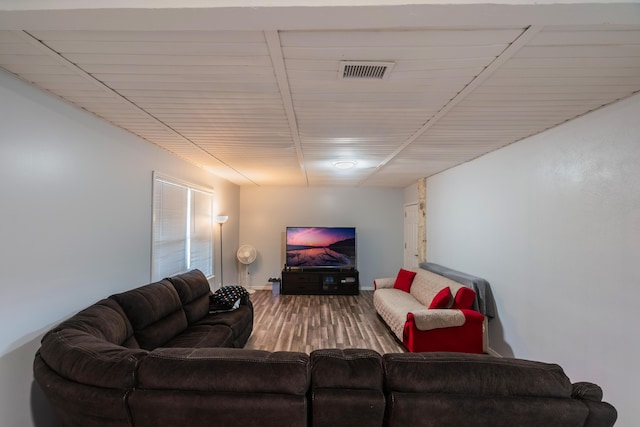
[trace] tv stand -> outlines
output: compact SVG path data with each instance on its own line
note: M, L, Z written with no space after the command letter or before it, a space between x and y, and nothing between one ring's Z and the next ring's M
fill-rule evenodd
M327 268L307 269L299 269L285 268L282 272L282 276L281 293L287 295L359 295L359 272L354 269Z

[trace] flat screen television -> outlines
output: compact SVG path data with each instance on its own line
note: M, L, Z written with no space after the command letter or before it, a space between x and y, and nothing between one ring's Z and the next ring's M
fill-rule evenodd
M357 268L356 261L356 227L286 227L286 267L293 268Z

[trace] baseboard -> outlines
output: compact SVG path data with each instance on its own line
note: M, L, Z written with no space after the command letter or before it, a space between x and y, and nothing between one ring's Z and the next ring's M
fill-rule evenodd
M488 347L487 350L487 354L491 355L492 356L498 357L502 357L499 353L492 349L493 348Z

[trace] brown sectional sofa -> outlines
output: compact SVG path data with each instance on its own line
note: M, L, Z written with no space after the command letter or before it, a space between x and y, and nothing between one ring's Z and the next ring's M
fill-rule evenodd
M34 362L34 376L50 402L62 425L83 427L234 426L312 426L316 427L391 426L574 426L597 427L612 426L617 418L615 408L602 401L602 389L591 383L572 384L558 365L478 355L447 353L379 354L370 349L321 349L308 354L295 352L272 352L242 349L252 330L253 308L248 298L233 312L209 314L209 286L201 272L192 271L104 299L58 325L45 335Z

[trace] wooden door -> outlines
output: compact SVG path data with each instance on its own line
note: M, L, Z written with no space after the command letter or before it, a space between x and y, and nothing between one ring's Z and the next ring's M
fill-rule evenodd
M418 217L419 213L417 204L410 204L405 206L404 215L404 268L409 269L413 269L418 268L419 261L418 254Z

